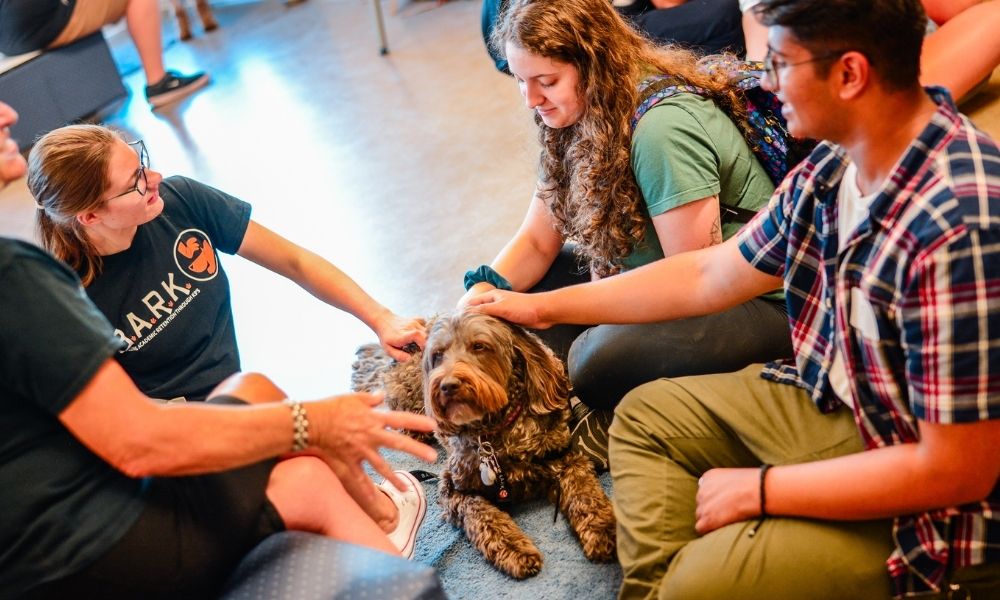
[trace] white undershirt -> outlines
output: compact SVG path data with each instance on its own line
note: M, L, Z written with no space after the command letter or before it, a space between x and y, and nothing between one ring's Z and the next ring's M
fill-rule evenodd
M867 196L863 196L857 182L858 171L855 163L850 162L845 171L838 192L838 253L842 249L852 233L857 229L858 225L868 217L870 206L877 193ZM854 401L842 356L838 350L839 334L835 329L832 361L829 373L829 381L834 392L840 400L854 409Z

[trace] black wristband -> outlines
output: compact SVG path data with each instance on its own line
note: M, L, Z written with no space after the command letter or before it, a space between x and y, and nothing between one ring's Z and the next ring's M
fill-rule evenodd
M760 518L766 518L768 515L766 508L765 481L767 472L773 466L769 464L762 464L760 468L759 475L760 510Z

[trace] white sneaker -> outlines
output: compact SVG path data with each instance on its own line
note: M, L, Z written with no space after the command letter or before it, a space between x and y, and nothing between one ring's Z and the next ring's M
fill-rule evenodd
M388 533L389 540L400 550L400 555L408 559L412 558L414 551L416 534L425 516L427 506L425 494L421 483L410 473L404 470L398 470L394 472L405 482L407 488L405 492L401 492L387 479L377 486L388 495L397 508L398 512L398 524L394 531Z

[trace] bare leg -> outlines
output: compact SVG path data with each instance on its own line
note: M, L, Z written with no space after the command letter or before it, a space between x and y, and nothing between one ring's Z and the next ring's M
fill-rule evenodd
M288 529L314 532L339 540L361 545L395 555L399 553L386 534L365 512L351 496L324 462L317 457L299 456L278 463L272 472L267 489L267 496L283 519Z
M921 57L921 82L925 85L940 85L948 88L955 99L961 98L992 73L1000 62L1000 38L997 34L1000 29L1000 2L993 1L976 5L962 12L942 25L925 39Z
M208 0L197 0L196 7L203 25L204 31L208 32L218 28L218 23L210 6Z
M172 6L178 27L178 35L181 40L189 40L192 36L191 31L190 20L188 16L187 11L183 4L183 0L171 0Z
M938 24L943 24L967 9L982 2L984 0L922 0L922 3L929 18Z
M160 81L166 74L163 62L163 51L161 35L161 20L158 0L129 0L126 10L126 20L130 35L138 52L148 84L153 84Z
M370 478L357 479L353 477L335 460L324 456L321 462L325 463L327 469L338 481L338 486L350 496L354 504L363 507L369 518L377 524L383 532L392 532L398 523L398 509L389 497L375 486ZM226 395L232 396L252 404L256 403L279 402L287 397L286 393L278 387L267 377L258 373L237 373L216 386L209 396Z
M250 404L254 404L274 402L280 402L286 398L287 394L266 376L259 373L249 372L242 372L233 375L224 380L213 389L208 398L223 395L232 396Z

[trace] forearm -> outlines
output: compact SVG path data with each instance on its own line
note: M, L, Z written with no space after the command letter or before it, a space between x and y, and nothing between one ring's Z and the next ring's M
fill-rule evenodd
M86 446L117 469L133 477L189 475L239 467L288 452L293 443L293 421L290 408L279 403L265 403L239 407L199 403L163 404L148 399L135 387L116 361L108 360L98 371L77 399L60 414L60 420Z
M982 500L990 488L970 484L979 474L970 474L956 465L947 466L926 457L918 444L903 444L818 462L776 467L768 472L766 480L766 501L768 514L836 520L860 520L891 517Z
M291 280L325 303L352 314L378 333L382 322L394 316L391 312L373 299L352 279L329 261L317 254L295 244L251 220L239 250L239 255Z
M727 243L702 250L679 254L618 275L585 284L563 288L541 294L538 300L538 309L544 322L581 324L604 323L638 323L663 321L715 313L748 300L775 287L774 279L761 274L749 266L731 243Z
M531 288L543 278L555 260L561 246L549 243L546 247L530 237L519 234L508 242L491 264L492 268L508 280L514 291L523 292Z
M296 270L297 274L292 278L304 289L321 301L353 315L366 324L369 328L378 333L382 325L394 313L374 299L357 284L353 279L327 260L308 250L304 250L301 262Z
M132 477L193 475L221 471L240 467L289 452L293 442L293 422L290 407L279 403L253 405L234 410L230 407L189 403L173 405L153 405L156 413L148 417L156 420L156 426L144 432L138 431L126 445L129 453L113 463Z

